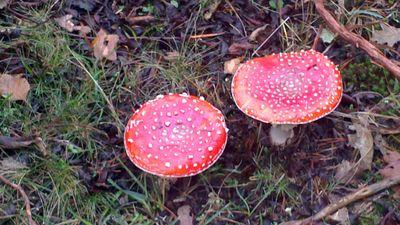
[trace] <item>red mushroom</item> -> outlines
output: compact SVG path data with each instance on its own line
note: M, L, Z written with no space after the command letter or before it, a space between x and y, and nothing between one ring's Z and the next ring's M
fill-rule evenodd
M249 60L238 68L235 74L232 83L232 94L236 104L244 113L253 118L266 123L279 124L302 124L311 122L323 117L333 111L338 105L341 99L342 93L342 81L340 72L333 62L321 53L313 50L274 54Z
M227 140L227 130L223 114L200 96L200 98L186 94L170 94L157 96L157 98L142 105L140 109L135 112L128 122L125 132L124 142L127 154L133 163L141 169L152 174L164 177L182 177L195 175L205 170L215 163L222 153L225 147Z

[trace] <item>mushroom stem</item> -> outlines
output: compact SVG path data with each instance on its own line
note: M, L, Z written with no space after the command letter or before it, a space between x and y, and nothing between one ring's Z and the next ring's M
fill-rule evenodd
M293 129L298 125L294 124L272 124L272 125L269 132L270 140L273 146L283 146L294 136L294 132Z

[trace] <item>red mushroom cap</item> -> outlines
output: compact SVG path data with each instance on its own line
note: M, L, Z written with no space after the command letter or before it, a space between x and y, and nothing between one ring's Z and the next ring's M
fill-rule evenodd
M318 119L332 112L338 105L342 96L342 81L340 72L331 60L322 54L313 50L275 54L253 59L241 65L235 74L232 83L232 94L235 102L239 109L251 117L266 123L281 124L301 124L310 122Z
M222 153L225 147L227 140L227 130L223 114L209 103L201 97L199 98L185 94L170 94L164 96L160 94L156 99L149 101L133 114L129 121L125 130L124 141L127 154L133 163L138 167L145 171L155 175L166 177L182 177L195 175L205 170L215 163Z

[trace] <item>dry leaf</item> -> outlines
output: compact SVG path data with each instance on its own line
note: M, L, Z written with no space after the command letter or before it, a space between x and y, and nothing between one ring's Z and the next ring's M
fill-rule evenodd
M0 162L0 171L6 171L10 172L11 171L15 171L26 168L27 167L26 163L21 162L11 157L9 157L2 159Z
M186 205L179 207L177 211L178 217L179 222L180 220L180 225L193 225L193 218L190 214L191 208L189 205Z
M386 163L388 163L384 168L379 171L383 178L388 179L394 177L400 176L400 153L395 151L387 151L383 158ZM392 197L399 199L400 197L400 185L393 187L394 192L396 193Z
M116 35L109 35L102 29L100 29L100 30L97 34L96 38L92 42L94 50L94 55L97 59L101 60L103 58L113 61L117 59L116 50L117 44L120 38Z
M388 25L381 23L381 26L382 30L376 31L376 30L372 32L372 36L371 40L375 41L380 44L386 44L391 47L393 47L399 40L400 42L400 28L398 28Z
M4 96L9 95L11 95L11 100L18 101L16 100L21 100L26 101L28 93L30 89L30 86L28 82L23 76L22 74L17 75L13 75L3 74L4 75L0 75L0 95Z
M238 57L224 62L224 73L229 74L235 74L236 70L239 68L240 64L241 60L242 62L243 57Z
M207 12L205 13L204 14L204 19L207 20L211 19L212 16L217 9L221 2L221 0L215 0L217 1L213 1L213 2L208 8Z
M349 215L348 209L345 207L340 209L335 213L333 215L329 216L331 219L336 221L340 223L338 224L345 225L351 225Z
M373 157L373 145L374 147L373 137L370 129L369 128L368 116L358 116L359 122L354 122L349 128L353 130L356 130L356 134L352 134L348 135L349 143L354 148L359 150L360 152L361 157L358 163L359 165L360 172L364 170L370 170L371 168L372 161Z
M254 48L254 45L253 45L248 42L242 42L238 43L236 42L229 46L228 51L231 54L239 55L243 55L243 53L247 50Z
M3 9L4 8L9 4L10 0L0 0L0 9Z
M58 24L61 27L65 29L70 32L77 31L78 31L82 34L86 34L90 32L92 30L87 26L75 26L75 24L70 20L74 17L70 14L68 14L66 15L55 19L55 20Z
M395 151L390 151L388 150L383 157L383 160L387 163L396 162L394 161L399 161L400 159L400 153Z
M164 59L169 60L167 61L172 61L177 59L180 55L179 52L175 51L170 51L172 52L167 52L165 56L164 55Z
M61 27L65 29L70 32L74 31L74 26L75 26L71 20L73 16L71 14L67 14L67 15L57 18L55 20L58 24Z
M256 41L257 38L260 34L262 32L265 30L268 24L265 24L265 25L256 29L250 34L249 39L251 41Z
M343 160L340 165L338 165L336 173L335 178L341 182L346 183L359 174L365 170L370 170L372 162L373 156L373 149L374 143L372 134L368 126L368 116L358 116L359 121L354 121L352 125L348 127L356 132L357 133L348 135L349 145L360 151L360 159L356 163Z
M358 166L357 167L356 163L350 162L346 160L343 160L338 166L335 174L335 178L339 181L343 183L346 183L350 181L359 171Z
M128 22L132 25L137 24L147 24L151 22L155 21L155 17L151 15L146 15L144 16L131 16L127 18Z

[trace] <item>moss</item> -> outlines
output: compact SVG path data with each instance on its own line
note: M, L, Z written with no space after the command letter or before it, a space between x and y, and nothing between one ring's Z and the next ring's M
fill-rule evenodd
M374 64L370 60L362 61L357 61L353 63L348 65L346 69L342 71L347 91L353 93L361 91L371 91L376 92L384 96L387 96L393 93L400 93L400 86L398 81L392 77L388 71Z

